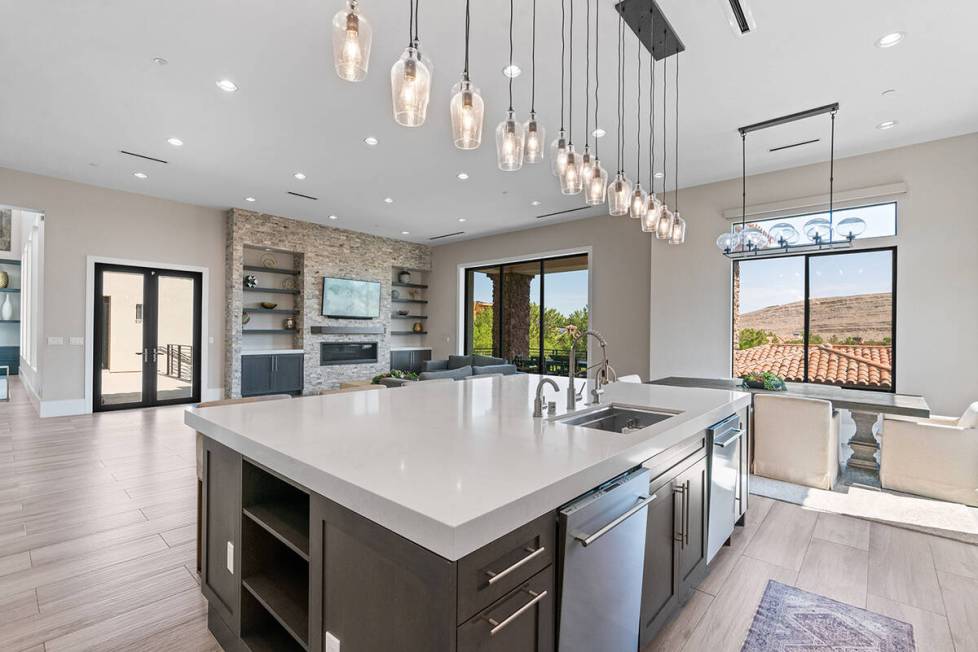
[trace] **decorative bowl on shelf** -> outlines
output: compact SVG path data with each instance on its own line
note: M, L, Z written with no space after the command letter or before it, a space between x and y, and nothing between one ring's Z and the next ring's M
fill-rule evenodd
M269 302L261 302L261 307L268 310L272 310L276 308L278 304L277 303Z
M401 283L406 284L411 282L412 276L410 272L406 270L401 270L398 275L398 281Z
M399 316L406 316L410 313L409 312L408 310L401 309L396 311Z
M391 291L391 296L393 300L396 300L400 298L400 292L395 289Z

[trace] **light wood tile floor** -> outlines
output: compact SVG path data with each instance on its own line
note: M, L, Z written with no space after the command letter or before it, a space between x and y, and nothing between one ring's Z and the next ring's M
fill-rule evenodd
M195 442L193 432L183 424L183 408L177 407L40 420L18 380L11 382L11 402L0 404L0 648L3 652L82 650L175 650L195 652L221 650L206 627L206 604L200 593L195 570L196 502Z
M195 572L195 443L178 407L39 420L17 380L12 381L10 403L0 403L0 650L7 652L69 650L175 650L195 652L221 649L206 629L206 604L200 595ZM774 579L912 623L919 651L974 652L978 647L978 547L862 521L810 511L754 495L745 528L737 528L731 546L724 548L711 566L710 574L681 612L645 651L739 651L768 579Z

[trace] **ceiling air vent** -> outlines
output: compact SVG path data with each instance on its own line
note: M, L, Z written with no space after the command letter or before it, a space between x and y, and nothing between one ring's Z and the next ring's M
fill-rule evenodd
M458 236L465 234L463 230L462 232L456 232L430 237L429 240L432 241Z
M291 191L287 191L287 194L297 197L315 201L319 198L308 195Z
M153 157L132 152L124 150L120 150L120 153L126 155L130 156L163 164L168 164L168 161Z
M728 22L735 33L742 35L756 29L756 24L749 4L749 0L720 0L726 7Z
M777 147L769 149L769 152L775 152L784 150L816 143L821 141L820 137L791 144L784 145Z
M593 209L596 207L588 206L584 206L582 207L576 208L560 211L550 213L537 216L536 219L540 219L573 213L579 211Z

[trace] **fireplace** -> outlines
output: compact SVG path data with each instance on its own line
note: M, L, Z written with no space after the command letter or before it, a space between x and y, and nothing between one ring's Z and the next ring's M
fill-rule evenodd
M373 364L378 361L377 350L378 346L376 342L359 343L355 342L322 342L321 347L321 366L364 364Z

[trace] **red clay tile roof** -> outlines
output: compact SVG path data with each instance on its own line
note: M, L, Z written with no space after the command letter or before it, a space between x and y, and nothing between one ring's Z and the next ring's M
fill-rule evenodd
M871 387L888 388L892 386L892 371L891 348L887 346L858 346L822 345L809 349L809 374L813 382L841 385L854 385ZM744 350L734 350L734 376L740 376L753 372L771 371L791 382L804 382L803 344L766 344Z

